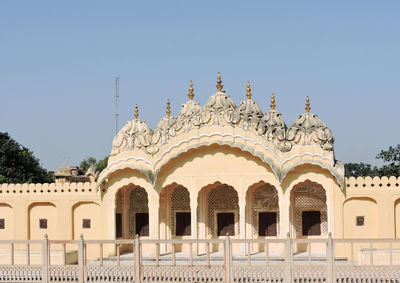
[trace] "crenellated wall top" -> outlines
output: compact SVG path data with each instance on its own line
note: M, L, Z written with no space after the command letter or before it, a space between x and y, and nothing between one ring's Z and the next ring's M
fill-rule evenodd
M345 184L347 189L355 189L359 190L368 189L378 189L376 190L385 189L400 189L400 177L397 178L393 176L387 177L386 176L380 177L374 176L376 177L367 176L365 177L356 177L358 178L353 177L345 178Z
M68 194L96 194L96 182L74 183L55 183L33 184L35 183L27 184L0 184L0 196L20 195L24 195L29 194L29 195Z

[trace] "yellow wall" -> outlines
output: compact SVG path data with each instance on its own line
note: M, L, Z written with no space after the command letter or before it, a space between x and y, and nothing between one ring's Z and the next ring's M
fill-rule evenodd
M359 197L355 197L346 200L343 206L343 212L344 238L374 238L378 236L377 225L377 204L374 199L369 198ZM364 216L364 226L356 226L356 216Z

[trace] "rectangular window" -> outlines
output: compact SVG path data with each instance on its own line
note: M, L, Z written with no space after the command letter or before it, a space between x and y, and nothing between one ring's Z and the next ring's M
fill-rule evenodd
M121 213L117 213L115 214L116 218L115 220L116 222L116 238L121 238L122 236L122 215Z
M308 236L321 235L321 228L320 211L303 211L302 214L302 235L304 236Z
M359 226L364 226L364 216L357 216L356 219L356 225Z
M176 225L176 231L175 235L178 236L190 236L191 234L191 213L189 212L176 212L176 217L175 221Z
M229 235L229 236L233 236L235 235L234 222L234 213L218 213L217 216L217 235L220 236L226 236L227 232Z
M42 229L47 229L47 219L39 219L39 228Z
M135 216L135 234L139 235L140 236L149 236L149 213L136 213Z
M261 236L276 236L277 234L277 213L275 212L260 212L258 215L258 227L259 227L258 231L258 235Z
M91 220L89 219L82 219L82 228L86 229L90 229L91 227Z
M0 220L0 229L5 229L5 219L3 218L1 219Z

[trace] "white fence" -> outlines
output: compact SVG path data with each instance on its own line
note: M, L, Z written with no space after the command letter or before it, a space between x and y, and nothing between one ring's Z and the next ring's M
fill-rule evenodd
M216 239L192 240L188 239L158 240L143 240L139 238L127 240L84 240L66 241L34 240L0 241L0 247L8 246L7 252L2 255L2 260L7 259L8 263L0 265L0 282L151 282L212 282L241 283L252 282L256 283L287 282L400 282L400 239L332 239L330 235L325 239L250 239L232 239L228 236L224 239ZM115 251L115 256L103 256L106 245ZM93 251L98 252L93 259ZM34 261L39 256L39 264Z

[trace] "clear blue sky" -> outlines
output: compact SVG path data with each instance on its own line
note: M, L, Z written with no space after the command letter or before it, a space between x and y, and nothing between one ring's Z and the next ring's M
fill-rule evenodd
M114 88L116 75L120 76L120 125L133 118L134 105L138 104L141 118L154 128L161 117L165 115L165 102L170 97L173 114L177 114L181 104L187 101L188 81L193 80L197 100L203 105L215 91L216 73L221 71L224 88L238 105L244 98L247 79L252 83L253 97L266 112L271 92L275 92L278 111L282 112L286 123L290 125L299 114L303 113L306 95L310 96L312 109L334 133L336 158L346 162L366 162L378 164L374 157L380 150L400 143L400 1L156 1L4 1L0 1L0 131L7 131L19 142L32 150L46 168L55 169L65 162L72 166L88 156L103 157L109 153L115 130L114 109Z

